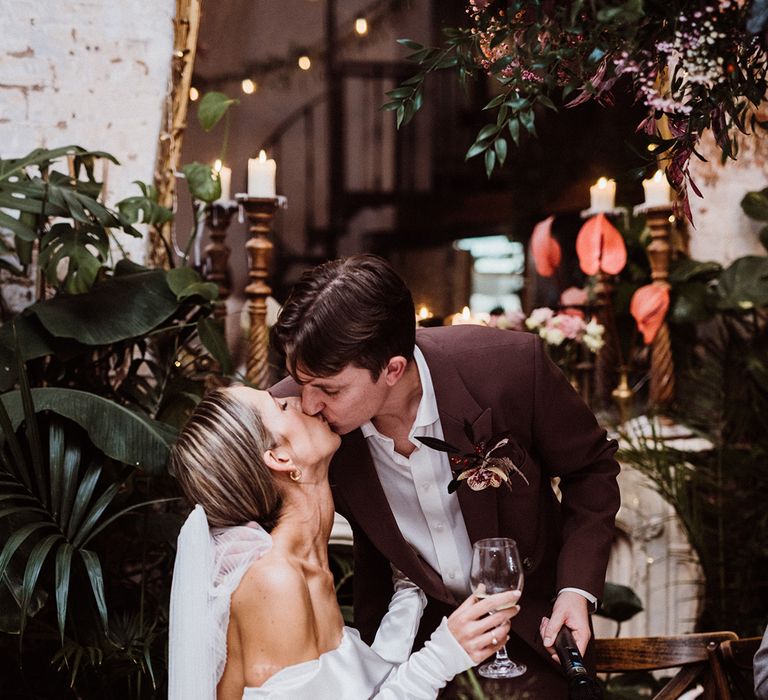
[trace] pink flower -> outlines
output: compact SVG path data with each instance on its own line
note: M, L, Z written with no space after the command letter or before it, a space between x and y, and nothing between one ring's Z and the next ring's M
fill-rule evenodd
M582 318L578 316L563 313L556 316L547 325L551 325L559 329L567 339L576 340L580 339L585 329L585 324Z
M534 330L546 324L554 315L554 311L547 307L541 307L533 310L525 322L526 327L530 330Z

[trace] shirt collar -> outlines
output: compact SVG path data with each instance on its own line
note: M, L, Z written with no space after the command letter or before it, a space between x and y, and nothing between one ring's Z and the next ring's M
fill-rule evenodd
M423 354L419 348L414 346L414 359L419 375L422 393L414 423L410 432L411 436L417 428L423 428L431 425L439 420L439 415L436 398L430 372ZM372 422L369 421L361 425L361 430L364 437L376 437L388 439L377 431Z

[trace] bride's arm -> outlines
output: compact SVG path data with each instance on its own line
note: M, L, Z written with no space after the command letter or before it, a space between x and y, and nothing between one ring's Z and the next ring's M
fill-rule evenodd
M509 620L520 610L515 604L519 597L518 592L505 592L480 600L471 595L448 619L444 618L423 648L410 656L406 662L398 665L372 696L378 700L398 700L406 697L410 700L433 700L440 689L457 674L466 670L496 651L508 638Z

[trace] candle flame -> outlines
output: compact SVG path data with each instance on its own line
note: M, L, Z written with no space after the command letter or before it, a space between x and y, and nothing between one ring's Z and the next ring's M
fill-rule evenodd
M608 183L607 178L603 177L600 177L597 183L598 188L600 189L604 189L606 188Z
M470 310L468 306L464 306L462 310L461 315L463 319L468 320L471 318L471 314Z
M222 169L222 162L220 159L216 159L214 165L214 170L218 173L220 173Z
M419 309L418 315L419 319L423 320L432 317L432 314L429 309L426 305L422 305Z
M657 170L653 177L653 181L658 182L656 183L661 182L664 175L661 169Z
M263 163L264 161L265 163L267 159L265 150L261 149L259 153L259 161Z

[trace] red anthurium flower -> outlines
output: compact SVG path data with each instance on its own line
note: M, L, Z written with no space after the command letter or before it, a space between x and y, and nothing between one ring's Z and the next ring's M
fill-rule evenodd
M561 248L557 241L551 236L551 227L555 216L551 216L546 219L536 224L533 231L531 239L531 250L536 270L538 274L545 277L552 277L560 264L562 256Z
M652 343L665 319L670 303L669 289L665 286L654 284L650 284L636 290L630 304L630 311L637 323L639 329L643 335L643 339L646 344Z
M620 233L602 213L589 218L582 227L577 237L576 244L576 250L582 271L588 275L594 275L601 271L614 275L619 273L626 266L627 256L625 244Z

